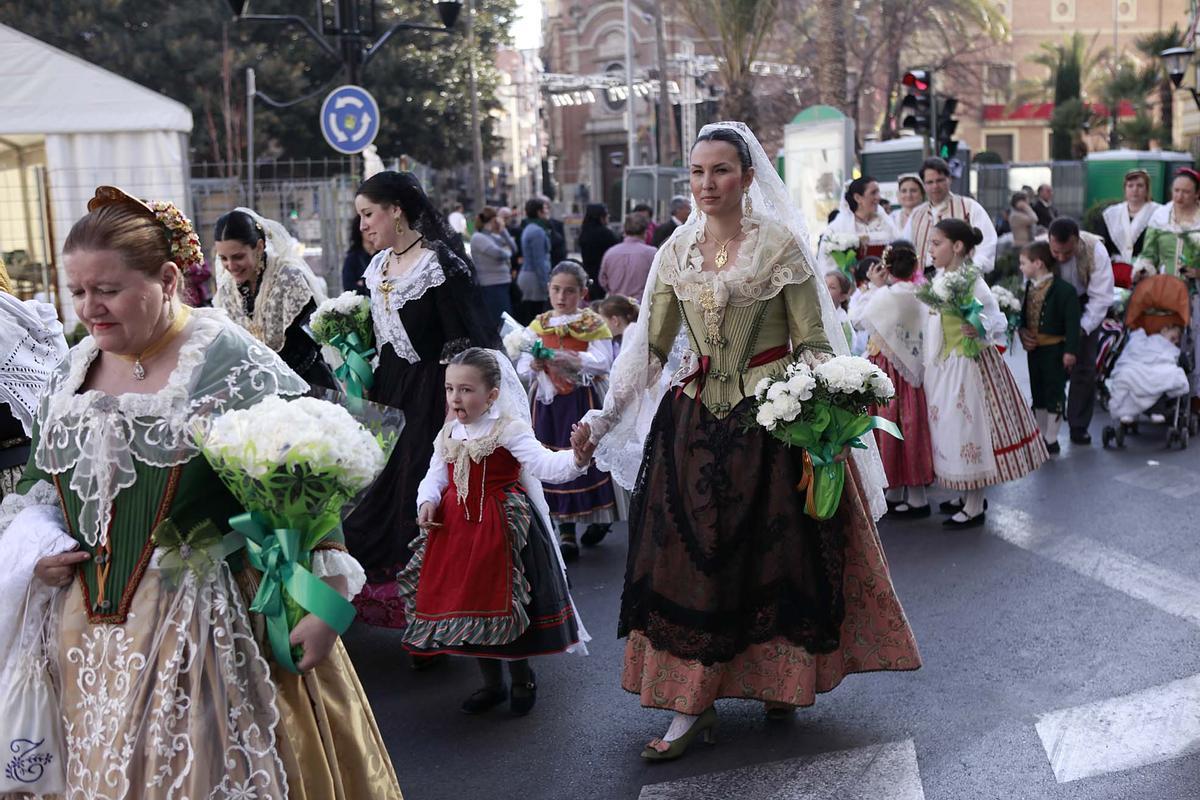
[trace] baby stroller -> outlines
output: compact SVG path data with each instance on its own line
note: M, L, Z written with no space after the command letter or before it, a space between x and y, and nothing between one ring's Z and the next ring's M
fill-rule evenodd
M1154 275L1142 279L1135 288L1127 310L1124 330L1103 356L1098 377L1102 402L1107 409L1110 392L1107 382L1133 331L1140 329L1153 336L1171 326L1180 326L1183 331L1180 347L1179 365L1190 379L1194 369L1189 297L1186 282L1174 276ZM1144 415L1157 422L1161 419L1167 426L1167 448L1178 444L1181 450L1186 448L1190 437L1196 435L1199 420L1191 413L1190 397L1186 394L1179 397L1160 397ZM1139 420L1107 426L1102 430L1103 447L1123 447L1126 436L1138 433Z

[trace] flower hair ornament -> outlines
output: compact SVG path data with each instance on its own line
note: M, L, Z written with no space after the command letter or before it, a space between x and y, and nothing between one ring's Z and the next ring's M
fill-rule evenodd
M124 205L152 218L166 229L170 240L169 244L172 259L183 272L201 266L204 260L200 241L190 220L170 201L146 201L140 200L114 186L99 186L95 191L94 197L88 202L87 209L89 213L107 205Z

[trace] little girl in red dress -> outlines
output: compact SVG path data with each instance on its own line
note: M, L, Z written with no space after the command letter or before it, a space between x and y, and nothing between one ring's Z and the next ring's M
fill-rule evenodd
M540 481L565 482L586 472L594 449L587 426L580 426L572 437L572 450L554 452L538 442L529 423L524 394L512 366L503 355L473 347L455 357L446 370L445 387L449 418L436 440L430 467L418 490L418 523L422 532L413 543L414 556L397 578L409 621L403 640L407 650L422 655L445 653L478 657L485 684L462 703L463 712L478 715L507 700L514 715L527 715L536 701L536 684L529 657L578 650L586 652L587 637L568 590L564 568L552 535ZM508 661L512 695L505 689L501 661Z

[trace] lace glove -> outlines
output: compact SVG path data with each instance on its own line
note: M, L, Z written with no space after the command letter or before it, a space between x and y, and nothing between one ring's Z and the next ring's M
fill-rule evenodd
M811 349L802 345L796 349L795 356L795 361L805 364L811 369L833 358L833 354L820 350Z
M663 367L657 358L651 355L646 372L647 380L645 385L637 385L633 383L623 383L614 379L601 409L594 409L586 413L581 422L591 425L591 442L598 444L621 420L625 410L637 395L658 382L662 374Z

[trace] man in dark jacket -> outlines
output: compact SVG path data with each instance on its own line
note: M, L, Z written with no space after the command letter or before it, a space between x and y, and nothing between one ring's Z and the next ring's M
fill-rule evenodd
M659 248L667 240L677 227L685 223L691 212L691 202L684 197L676 196L670 201L670 219L663 224L656 227L652 239L653 246Z

